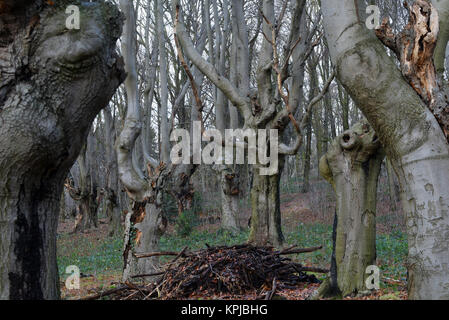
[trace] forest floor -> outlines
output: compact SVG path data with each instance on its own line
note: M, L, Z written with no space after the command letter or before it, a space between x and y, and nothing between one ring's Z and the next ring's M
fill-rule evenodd
M68 220L60 222L58 230L58 261L61 283L61 293L63 299L78 299L96 293L100 290L112 289L118 285L121 279L122 263L122 239L118 237L108 237L106 219L100 219L99 228L84 233L72 234L73 221ZM333 215L329 214L318 214L310 209L311 194L294 193L281 196L281 206L283 229L286 245L297 245L301 247L309 247L323 245L323 249L315 252L298 255L291 258L306 266L328 268L332 249L331 239ZM398 300L407 298L406 289L406 270L404 265L407 252L407 241L406 236L401 228L394 228L390 220L381 214L378 218L377 231L377 264L381 271L381 289L376 291L373 295L349 299L377 299ZM193 250L204 248L206 243L211 246L240 244L246 242L248 235L248 230L241 231L237 236L221 230L218 224L211 225L204 224L196 226L188 237L181 237L176 234L175 228L171 225L167 233L161 240L161 250L174 251L180 251L186 246ZM296 290L284 290L276 294L276 299L305 300L320 285L307 283L299 286ZM65 281L68 275L64 272L69 265L79 266L81 273L80 290L66 290ZM250 292L241 296L230 296L225 294L218 296L194 296L189 299L256 299L257 292ZM249 210L244 210L244 220L249 216ZM315 274L319 279L323 279L323 275Z

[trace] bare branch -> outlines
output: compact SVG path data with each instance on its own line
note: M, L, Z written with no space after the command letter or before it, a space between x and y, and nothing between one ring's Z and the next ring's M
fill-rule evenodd
M179 18L175 31L180 44L184 51L184 52L190 60L214 85L218 87L229 100L238 108L245 119L249 119L252 115L250 105L247 97L242 97L232 83L226 78L218 74L214 66L204 59L195 48L186 30L186 28L181 18ZM175 0L175 7L177 11L180 10L179 0Z
M306 126L311 113L311 111L316 104L322 99L327 92L330 86L336 75L336 71L334 69L331 75L330 75L325 84L322 90L318 96L317 96L310 101L307 107L304 115L302 119L300 127L302 131Z
M201 123L201 127L202 133L204 130L203 121L202 116L203 106L195 80L192 73L191 73L190 69L183 56L181 47L180 46L177 34L175 34L174 37L178 56L183 67L190 81L192 89L195 99L198 112L198 119ZM175 29L178 29L177 28L179 21L179 7L176 7Z
M328 79L319 95L312 99L306 108L306 110L299 127L295 127L296 138L292 146L287 146L284 144L280 144L279 149L279 153L285 155L294 155L298 151L302 144L302 137L303 139L302 133L306 126L312 110L315 105L322 99L328 90L332 82L336 75L335 69Z

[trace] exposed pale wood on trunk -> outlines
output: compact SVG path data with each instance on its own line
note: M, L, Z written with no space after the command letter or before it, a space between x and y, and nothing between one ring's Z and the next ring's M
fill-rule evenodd
M437 75L436 69L434 63L434 57L439 34L439 16L437 10L430 2L423 0L417 0L414 4L410 6L404 1L404 5L409 11L409 19L408 23L398 35L394 35L387 18L383 20L382 25L376 30L376 34L382 42L394 52L399 59L402 73L409 83L427 105L439 123L448 140L449 138L449 88L445 80Z

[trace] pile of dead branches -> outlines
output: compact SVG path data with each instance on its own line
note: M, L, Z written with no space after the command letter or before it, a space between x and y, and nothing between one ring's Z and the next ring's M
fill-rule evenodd
M188 252L186 247L181 253L165 252L135 255L139 258L146 258L154 256L172 255L176 258L168 264L165 271L158 273L160 277L155 283L144 285L126 283L115 289L89 298L96 299L112 294L114 299L182 299L194 295L212 295L226 293L238 295L254 290L266 291L266 298L270 298L276 289L292 289L302 282L316 283L320 281L313 275L306 274L307 271L324 273L328 271L316 268L305 267L284 256L315 251L321 249L321 247L302 249L292 247L281 251L277 251L270 247L257 247L245 244L229 247L209 247L203 250ZM137 275L132 278L143 278L152 275Z

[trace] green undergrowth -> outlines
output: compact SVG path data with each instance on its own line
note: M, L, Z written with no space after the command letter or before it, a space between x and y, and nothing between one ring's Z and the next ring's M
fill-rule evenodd
M123 242L120 237L99 239L88 237L76 237L76 240L69 234L58 236L58 254L57 259L60 276L64 277L65 273L66 267L70 265L75 265L79 268L81 273L88 275L98 275L108 273L113 273L121 270L123 265L122 254Z
M65 278L65 270L68 265L77 265L82 273L99 275L110 273L121 273L122 264L122 248L123 242L120 237L112 238L101 238L65 235L60 235L58 239L58 264L61 277ZM300 247L324 246L322 250L292 256L291 258L305 265L325 268L329 268L332 251L332 227L320 224L313 224L309 225L299 224L294 231L285 234L286 246L296 245ZM406 235L400 231L395 231L391 233L377 236L377 263L381 271L381 277L404 281L406 277L405 260L407 253L407 242ZM162 238L160 244L161 251L181 251L185 246L193 250L206 248L206 244L210 246L231 245L244 243L248 240L249 230L233 233L221 230L215 232L193 230L189 236L185 237L174 234L167 235ZM381 283L383 287L390 287L395 289L395 285ZM321 279L323 275L318 275Z

